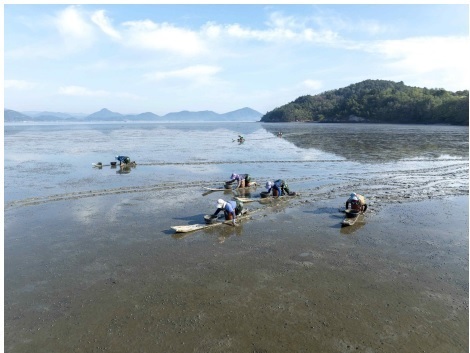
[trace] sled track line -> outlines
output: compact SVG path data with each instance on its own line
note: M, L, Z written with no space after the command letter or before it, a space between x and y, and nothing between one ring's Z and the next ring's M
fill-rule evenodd
M346 181L325 184L311 189L299 190L300 199L311 198L315 200L334 198L340 196L347 196L350 192L360 190L365 193L368 200L393 202L394 201L418 200L444 196L468 195L468 177L469 167L460 163L451 165L429 168L406 170L384 171L373 172L366 175L357 174L352 177L348 172L329 175L314 175L289 179L288 184L299 184L310 181L327 181L333 178ZM38 205L50 202L131 193L140 193L194 188L200 189L208 183L221 184L225 181L215 181L207 180L204 184L191 182L165 182L158 185L136 186L74 192L40 197L34 197L5 203L5 210L26 206ZM262 177L256 176L256 180L269 180L272 176ZM263 189L262 182L258 189Z

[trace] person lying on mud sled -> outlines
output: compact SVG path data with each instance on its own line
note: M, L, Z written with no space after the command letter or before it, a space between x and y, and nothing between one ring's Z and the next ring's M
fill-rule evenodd
M229 201L227 202L220 198L217 202L217 209L213 215L212 214L212 218L216 218L219 212L222 210L224 211L225 220L232 220L233 225L236 225L236 218L237 216L242 214L243 210L243 203L239 201Z
M235 188L242 188L246 187L255 186L257 182L252 181L250 175L248 174L240 174L232 173L232 174L229 181L225 182L226 187L229 188L232 183L237 182L237 187Z
M279 179L275 181L267 181L265 186L268 191L267 190L268 195L272 190L273 196L275 196L290 195L291 193L289 189L288 185L284 180L280 179Z
M345 206L347 211L349 204L351 207L351 209L360 212L365 212L367 208L367 205L366 200L364 196L356 193L351 193L350 196L346 202Z

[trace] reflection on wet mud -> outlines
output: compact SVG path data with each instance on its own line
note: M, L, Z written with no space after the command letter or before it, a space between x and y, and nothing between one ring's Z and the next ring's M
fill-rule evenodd
M284 139L303 149L315 149L341 156L348 160L369 163L380 163L404 159L417 158L434 159L444 156L468 158L468 127L440 126L394 126L392 134L386 125L342 124L303 124L299 125L291 124L262 124L264 128L275 136L282 130Z
M238 237L243 235L243 226L240 222L237 226L233 226L225 227L229 229L224 229L217 237L217 242L220 244L224 243L225 241L231 237Z
M211 237L216 237L217 243L221 244L231 237L236 236L243 236L243 224L248 220L240 220L235 227L231 223L227 224L220 224L220 226L212 227L203 229L196 231L184 233L174 233L170 236L177 240L181 240L193 236L201 231L205 235Z
M234 195L238 197L248 198L252 198L259 197L260 193L261 190L262 192L262 188L259 188L261 189L256 192L250 189L249 190L243 189L238 189L234 190Z
M359 215L357 220L353 225L347 226L342 226L340 223L340 234L345 235L349 235L354 233L363 227L366 223L365 216L363 215Z
M129 166L123 166L119 168L116 172L118 174L129 174L131 171L131 167Z
M221 193L226 195L230 195L232 194L232 190L228 189L227 190L219 191L212 191L210 190L203 193L202 196L206 196L217 193Z

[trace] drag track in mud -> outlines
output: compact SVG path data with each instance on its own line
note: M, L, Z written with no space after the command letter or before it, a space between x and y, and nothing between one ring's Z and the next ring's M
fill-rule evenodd
M300 200L311 198L317 200L328 199L348 194L352 190L360 190L367 194L368 200L372 202L397 202L414 201L438 197L468 195L468 182L469 166L467 162L453 160L445 162L440 160L434 168L429 166L419 169L409 169L388 171L384 172L378 171L365 171L361 173L352 174L348 171L332 173L325 177L314 175L310 177L295 177L289 179L289 184L299 193ZM128 193L159 192L167 190L184 190L190 188L201 188L209 183L222 186L223 180L208 180L204 183L198 182L163 182L157 185L137 186L131 186L98 190L83 191L52 195L44 197L37 197L9 202L5 204L5 210L24 206L41 204L50 202ZM321 161L289 161L296 164L315 163L316 168L321 168ZM260 176L259 180L266 180L270 176ZM321 184L312 188L311 183ZM338 181L333 183L329 182L332 178ZM262 162L249 162L257 165ZM440 166L444 162L450 164ZM337 164L342 162L333 161ZM278 163L285 163L283 160Z

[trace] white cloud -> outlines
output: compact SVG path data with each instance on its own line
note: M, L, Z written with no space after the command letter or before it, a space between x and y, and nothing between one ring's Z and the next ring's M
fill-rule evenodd
M59 32L61 35L68 49L78 49L90 46L94 39L94 33L93 28L84 16L82 12L75 6L70 6L58 13L55 23Z
M220 38L221 35L223 30L222 27L214 22L207 22L206 24L201 27L201 31L200 31L203 36L209 39L215 39Z
M314 23L319 29L323 29L323 31L328 31L333 27L337 33L341 32L342 33L346 32L350 33L354 32L373 36L384 33L389 32L394 30L390 26L376 20L364 18L359 20L350 18L334 12L327 11L325 12L318 9L320 13L309 18L308 21Z
M148 20L138 21L124 22L123 26L127 27L126 40L126 45L144 49L162 51L166 51L187 56L197 55L205 52L206 48L198 33L187 29L177 27L167 23L158 24Z
M335 43L340 39L337 33L327 29L317 30L307 26L307 20L283 15L279 13L273 13L263 29L253 29L236 23L220 24L209 22L194 30L169 23L158 23L148 20L127 21L119 24L120 30L113 26L113 21L104 10L89 12L79 5L74 5L56 13L53 23L61 37L65 46L58 46L58 42L53 38L35 46L23 47L23 51L19 49L9 51L8 55L20 56L26 53L31 56L38 57L59 57L90 48L96 44L98 30L107 35L110 39L118 41L127 48L169 53L179 55L181 59L204 55L219 57L227 54L227 50L233 54L235 39L240 45L247 41L282 44L283 43L301 42L328 44Z
M416 84L425 84L426 87L438 87L453 90L468 89L470 77L470 71L468 65L470 58L470 45L468 37L417 37L401 40L390 40L377 42L369 46L365 51L371 51L384 57L385 58L384 65L389 70L391 75L398 73L403 77L411 77Z
M109 96L109 92L101 90L94 91L84 87L80 86L67 86L63 87L60 87L58 93L62 95L77 96L98 96L100 97L105 96Z
M121 36L119 32L112 27L111 21L105 14L105 10L99 10L92 14L91 19L104 33L108 35L112 38L117 40L121 39Z
M324 44L331 43L339 39L338 34L330 30L326 30L318 31L314 29L306 27L302 27L298 25L294 26L289 24L294 20L282 21L278 19L271 28L260 30L255 30L243 27L238 24L234 24L225 26L222 33L228 37L247 40L253 40L265 42L289 43L293 41L299 42L318 43L322 43Z
M469 58L469 40L465 37L419 37L417 38L411 38L403 40L389 40L376 43L373 48L376 52L381 54L386 58L393 61L390 66L412 70L420 73L424 73L436 70L446 69L450 67L457 67L465 71L468 66Z
M91 90L85 87L71 85L73 86L68 86L60 87L58 91L60 95L72 96L91 97L112 97L129 100L140 101L145 99L135 94L124 92L111 92L103 90Z
M311 25L312 19L308 17L304 17L286 16L280 12L271 13L267 24L270 29L263 32L270 33L271 34L266 37L280 41L286 41L295 40L299 42L318 43L326 44L331 43L339 39L339 34L336 32L330 29L332 26L322 28L318 26L315 28Z
M64 9L55 13L54 16L47 16L42 21L35 18L22 19L23 22L28 22L31 28L28 30L36 32L31 36L32 40L22 42L14 43L5 49L5 57L9 58L22 60L40 58L45 58L55 60L59 60L66 56L91 47L94 42L94 27L79 6L69 6ZM53 34L47 32L51 27L55 30ZM37 32L38 36L34 36Z
M337 33L329 29L319 30L306 26L306 22L294 17L287 17L275 12L271 17L266 29L255 29L243 26L237 23L227 24L218 24L212 21L206 23L198 29L194 30L181 27L168 23L157 23L150 20L130 21L121 24L127 29L120 34L126 39L122 42L128 46L146 50L163 51L188 56L220 53L222 48L214 49L213 45L218 44L227 47L235 40L246 41L256 41L270 43L281 43L302 42L327 44L335 42L340 39ZM93 19L102 29L112 33L117 39L117 34L109 23L109 19L105 18L103 12L99 12L101 20Z
M228 25L226 28L226 32L229 37L240 38L238 39L256 40L265 42L284 41L295 40L302 39L302 34L294 31L288 28L279 27L267 30L253 30L244 28L237 24L233 25Z
M209 80L216 74L222 70L219 67L206 65L197 65L191 66L178 70L168 71L161 71L150 73L145 75L146 79L158 81L169 79L175 79L189 80L201 83L210 81Z
M359 21L359 23L355 24L354 23L353 29L359 30L373 36L384 33L389 32L391 29L387 26L380 23L376 21L366 20Z
M21 90L28 90L32 89L38 85L36 83L23 80L5 80L4 82L4 86L5 88L9 88Z
M266 23L268 27L277 28L288 28L286 27L292 28L305 27L305 22L302 20L293 16L285 16L282 12L276 11L269 14L269 19Z

